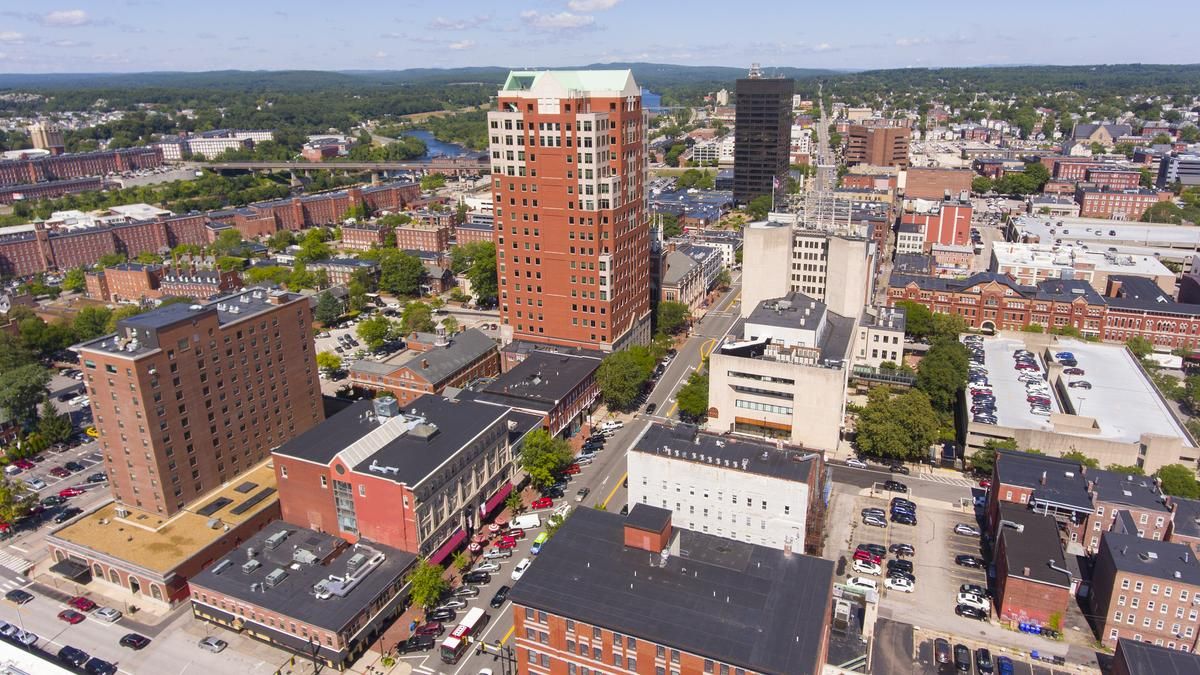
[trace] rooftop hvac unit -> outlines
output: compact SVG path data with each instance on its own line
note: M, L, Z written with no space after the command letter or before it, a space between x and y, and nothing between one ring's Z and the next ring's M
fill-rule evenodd
M249 574L255 571L262 566L261 562L255 559L251 559L241 565L241 571L245 574Z
M285 541L288 536L288 532L285 530L276 533L267 538L264 543L267 548L272 550L277 548Z
M267 586L273 588L277 586L287 578L288 574L286 570L282 568L277 568L265 577L265 582Z

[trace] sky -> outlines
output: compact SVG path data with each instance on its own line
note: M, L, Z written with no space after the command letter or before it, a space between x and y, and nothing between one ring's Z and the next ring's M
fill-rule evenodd
M0 0L0 73L322 69L326 70L394 70L415 67L504 66L565 66L622 61L746 67L750 64L845 69L1023 64L1200 63L1200 47L1191 28L1200 20L1200 3L1170 0L1157 6L1170 20L1152 27L1128 3L1103 0L1057 2L1014 0L998 5L940 0L816 2L793 0L553 0L342 0L185 0Z

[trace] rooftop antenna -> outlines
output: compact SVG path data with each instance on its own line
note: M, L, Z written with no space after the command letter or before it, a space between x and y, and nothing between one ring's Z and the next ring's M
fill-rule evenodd
M762 79L762 74L760 64L754 61L751 65L748 75L748 79Z

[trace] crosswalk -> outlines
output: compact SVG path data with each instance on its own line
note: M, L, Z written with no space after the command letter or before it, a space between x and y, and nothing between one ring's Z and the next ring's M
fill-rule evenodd
M940 474L921 474L918 479L922 480L963 487L975 487L976 483L968 479Z
M33 562L12 554L8 553L4 551L0 551L0 566L13 571L19 574L23 574L35 564Z

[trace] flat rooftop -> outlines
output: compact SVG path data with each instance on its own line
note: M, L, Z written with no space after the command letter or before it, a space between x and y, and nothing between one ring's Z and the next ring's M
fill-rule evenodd
M1130 675L1194 675L1200 671L1200 655L1129 639L1120 639L1117 646L1116 659L1124 662L1124 672Z
M190 580L191 584L259 606L289 618L336 632L344 629L405 573L415 560L413 554L364 540L354 547L336 536L276 521L251 537L231 553ZM325 597L318 597L313 587L324 581L328 589L338 589ZM363 557L353 574L348 567L348 562L360 553ZM345 578L347 582L357 578L357 583L328 583L331 575ZM253 559L260 564L250 569L245 565ZM248 555L252 548L256 555ZM193 591L193 602L198 602Z
M1068 506L1090 513L1093 509L1092 501L1087 488L1087 481L1077 462L1037 454L1004 450L999 450L995 465L999 484L1033 488L1032 502L1047 502L1058 505Z
M1068 588L1071 582L1070 577L1062 572L1051 568L1050 563L1062 569L1068 566L1064 556L1057 522L1052 516L1035 513L1026 506L1009 503L1000 503L1000 520L1017 524L1021 529L1003 525L998 530L998 537L1004 541L1006 562L1009 575L1020 577L1051 585Z
M381 362L364 359L354 361L349 368L352 375L356 372L380 375L388 375L400 369L407 367L427 381L435 385L452 376L489 352L497 349L495 342L477 329L472 328L449 337L446 346L436 346L426 351L405 350Z
M1113 274L1126 274L1146 276L1175 276L1156 256L1108 251L1101 247L1085 248L1066 243L1065 239L1063 245L1055 245L1052 241L1048 243L1029 244L1000 242L992 242L992 258L997 264L1008 267L1035 267L1065 269L1072 269L1082 265L1089 265L1098 271Z
M485 400L519 407L552 408L587 380L593 377L600 364L600 359L595 357L542 351L531 351L523 361L484 387L478 396L479 400Z
M1145 246L1191 247L1200 246L1200 226L1157 224L1088 218L1024 215L1013 217L1013 225L1017 232L1039 236L1042 242L1052 242L1056 239L1089 242L1112 242L1136 243Z
M1053 345L1052 352L1071 352L1085 375L1063 375L1065 381L1084 380L1092 385L1091 389L1065 387L1051 387L1051 406L1053 414L1066 413L1094 419L1096 424L1083 436L1123 443L1136 443L1146 433L1183 438L1186 446L1191 446L1187 433L1129 352L1121 346L1061 338ZM984 339L985 365L995 395L998 426L1071 434L1079 432L1068 427L1054 424L1051 417L1043 417L1030 412L1025 385L1017 379L1020 373L1013 368L1015 349L1026 348L1024 340L994 337ZM1031 349L1038 361L1043 377L1046 371L1042 351Z
M746 319L747 324L805 330L816 330L827 313L827 306L820 301L798 292L793 292L780 298L763 300L757 304Z
M1117 569L1125 572L1170 580L1192 585L1200 585L1200 561L1187 544L1141 538L1136 535L1109 531L1102 534L1099 554L1111 556Z
M819 454L798 449L782 450L775 445L700 433L691 425L670 425L653 422L635 442L630 451L667 457L680 461L711 466L792 481L807 482L811 474L819 465Z
M668 557L624 546L624 516L592 509L576 509L544 547L534 564L512 588L512 602L666 645L760 673L774 675L820 672L825 620L831 600L834 562L676 528Z
M1089 468L1086 474L1100 500L1111 503L1129 506L1148 511L1157 511L1167 514L1170 510L1164 502L1164 495L1155 484L1155 479L1149 476L1141 476Z
M227 535L224 526L235 528L266 510L279 508L274 467L268 460L190 504L168 519L136 508L111 502L67 525L53 532L51 536L66 543L119 559L165 576L181 564ZM126 516L117 516L119 507L128 512Z
M1170 497L1171 502L1177 505L1173 520L1172 533L1193 538L1200 538L1200 500L1175 497Z

